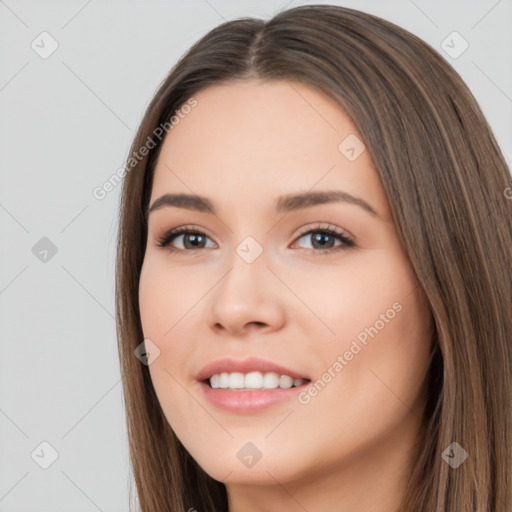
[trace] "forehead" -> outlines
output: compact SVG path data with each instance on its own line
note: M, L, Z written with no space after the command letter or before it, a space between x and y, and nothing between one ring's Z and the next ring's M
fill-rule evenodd
M346 141L362 145L361 139L354 124L335 101L315 88L301 83L285 81L264 82L251 80L211 86L194 95L197 103L166 136L156 165L151 202L156 197L169 191L192 192L233 202L236 196L246 201L260 201L263 196L272 196L317 188L341 188L348 192L366 196L384 212L386 207L381 184L367 151L363 151L356 159L346 158Z
M194 95L197 104L172 130L168 138L171 146L191 142L213 150L216 146L234 153L242 150L258 152L261 148L286 150L299 143L306 143L301 152L319 147L327 134L331 135L325 142L325 146L345 134L355 133L356 129L350 119L336 102L317 89L301 83L286 81L262 82L254 79L211 86Z

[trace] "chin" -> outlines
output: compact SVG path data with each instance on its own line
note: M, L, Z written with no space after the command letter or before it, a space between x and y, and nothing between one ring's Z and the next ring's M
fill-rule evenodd
M194 453L193 457L205 472L212 478L227 484L275 485L277 481L283 483L299 478L305 461L301 458L301 468L297 467L297 451L290 453L279 453L274 446L268 445L262 448L263 442L256 440L253 446L250 442L243 442L231 440L231 448L223 447L219 444L219 450L198 453ZM262 446L259 454L256 445Z

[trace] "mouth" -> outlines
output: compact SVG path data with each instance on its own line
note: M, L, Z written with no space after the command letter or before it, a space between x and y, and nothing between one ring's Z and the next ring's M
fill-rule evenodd
M306 375L298 370L294 370L271 360L251 356L245 359L225 358L213 361L198 372L195 377L199 384L203 397L216 408L233 413L240 414L259 413L271 407L275 407L292 399L311 383L310 376Z
M309 378L298 378L285 374L280 374L276 372L267 372L253 371L248 373L234 372L222 372L213 374L208 378L201 381L212 389L216 389L228 391L269 391L277 389L286 389L295 388L307 385L311 382Z
M292 400L310 384L310 379L302 378L293 378L289 375L272 372L263 373L259 372L250 372L246 374L235 372L221 372L203 380L199 381L202 394L205 399L216 408L234 414L254 414L261 413L267 409Z

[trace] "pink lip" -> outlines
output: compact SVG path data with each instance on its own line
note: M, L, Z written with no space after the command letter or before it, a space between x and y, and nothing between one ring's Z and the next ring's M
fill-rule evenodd
M221 359L213 362L204 367L196 376L201 390L207 400L215 406L227 411L241 413L247 413L260 411L276 403L296 397L311 381L309 377L273 362L255 357L250 357L243 360L228 358ZM239 391L217 388L211 388L206 381L214 374L225 372L238 372L246 374L252 371L269 372L275 372L280 375L287 375L295 379L308 379L306 383L300 386L285 389L279 388L262 390Z
M301 378L312 380L307 376L303 375L288 368L272 362L272 361L262 359L255 357L250 357L243 360L238 360L230 358L225 358L214 361L203 368L196 376L196 380L203 381L208 379L214 374L225 372L231 373L232 372L248 373L254 371L259 371L263 373L268 372L275 372L281 375L287 375L295 379Z
M279 388L264 390L236 391L227 389L211 388L206 382L199 382L200 388L206 399L215 406L226 411L238 413L248 413L260 411L277 403L295 398L297 394L303 391L310 381L300 386L286 389Z

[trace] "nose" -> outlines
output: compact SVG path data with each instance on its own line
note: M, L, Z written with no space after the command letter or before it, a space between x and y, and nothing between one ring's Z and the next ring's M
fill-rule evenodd
M285 308L283 304L281 290L282 284L268 267L263 252L252 264L246 261L235 252L230 261L230 267L209 295L208 318L210 327L219 334L229 337L245 337L255 330L261 334L280 329L285 321Z

